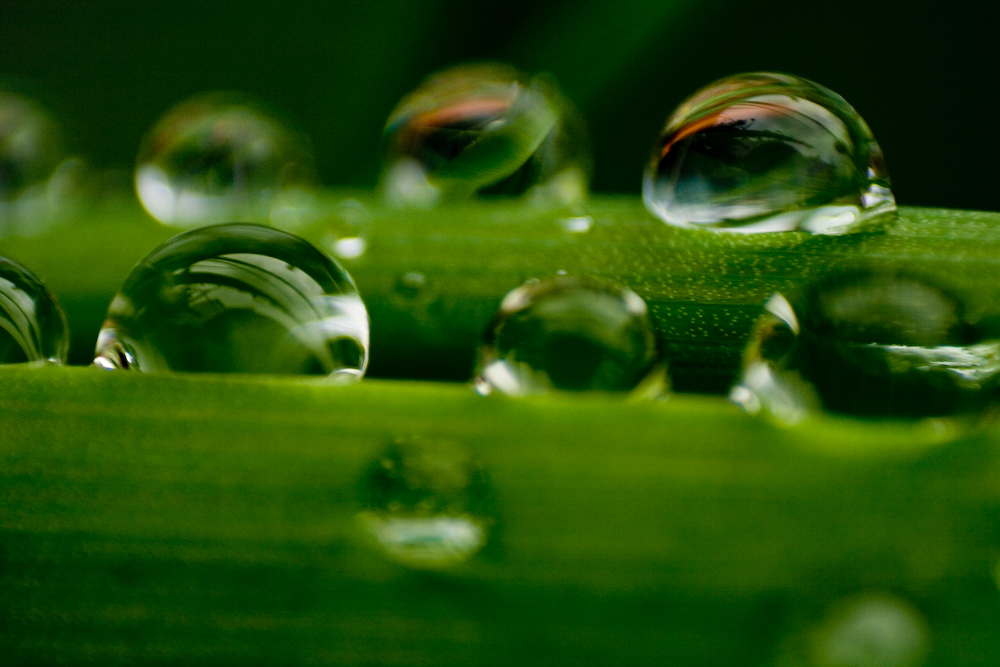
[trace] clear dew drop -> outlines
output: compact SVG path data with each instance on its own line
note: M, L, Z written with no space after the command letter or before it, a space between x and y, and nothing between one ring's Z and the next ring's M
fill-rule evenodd
M631 392L635 396L664 397L668 388L667 372L658 354L655 337L644 301L631 291L572 276L559 276L542 281L530 281L506 295L479 348L475 384L478 393L487 394L493 391L520 396L560 391Z
M357 517L389 558L412 567L436 569L453 566L466 560L485 546L493 520L490 509L488 484L483 470L466 448L454 442L410 438L394 441L370 466L364 477L365 508Z
M369 347L369 323L367 311L350 276L330 258L294 235L259 225L231 224L198 228L173 237L138 263L111 304L97 343L95 365L105 368L162 371L320 375L336 382L358 381L366 370Z
M500 63L458 66L432 75L410 94L404 97L389 117L383 133L385 151L381 187L388 202L402 206L429 207L443 201L461 200L476 196L521 195L547 203L567 203L583 199L588 187L591 160L586 132L579 114L545 77L530 77Z
M643 176L644 203L653 214L674 226L748 233L802 230L818 234L843 234L864 228L879 215L896 209L880 147L860 115L839 95L816 83L790 75L758 72L736 75L712 83L688 98L667 120Z
M67 358L69 343L69 335L65 317L54 296L37 277L24 267L8 259L0 258L0 364L27 363L45 363L64 364Z
M883 593L869 593L846 598L832 605L818 622L786 644L784 653L776 663L781 667L920 667L926 664L931 650L931 639L928 625L922 614L908 602L896 596Z
M821 411L875 419L953 419L958 423L972 423L990 411L1000 375L1000 341L990 325L968 322L961 299L917 277L868 270L829 274L801 291L772 295L754 327L744 354L741 378L729 397L749 412L766 414L785 424L796 424Z
M145 209L161 223L179 227L190 227L236 220L265 223L271 221L291 228L314 215L315 205L313 191L316 184L314 160L310 143L274 110L248 98L234 94L214 93L199 96L182 103L168 111L144 138L138 158L135 174L136 192Z

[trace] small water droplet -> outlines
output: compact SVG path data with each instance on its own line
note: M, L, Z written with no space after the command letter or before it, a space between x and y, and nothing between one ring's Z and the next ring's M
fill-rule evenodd
M409 299L415 299L423 293L427 287L428 281L425 275L417 271L410 271L401 275L396 282L395 288L397 293Z
M65 364L68 352L69 336L65 317L54 296L38 278L23 266L8 259L0 258L0 364L23 363L44 363Z
M140 200L150 215L166 225L189 227L234 220L267 222L273 219L285 224L296 224L311 214L315 206L312 195L316 180L313 155L309 141L275 110L249 98L235 94L215 93L198 96L169 110L145 137L139 154L135 175L135 187Z
M70 158L64 150L61 131L58 124L49 112L36 102L16 94L0 91L0 236L26 236L38 234L48 228L53 218L67 202L72 201L80 184L81 161Z
M345 199L336 205L329 214L321 222L322 226L326 231L323 241L324 245L337 257L344 260L356 260L364 256L367 249L371 219L371 215L367 207L361 202L355 199Z
M565 218L560 218L557 222L562 229L571 234L583 234L590 231L594 224L593 217L586 215L582 215Z
M751 413L762 412L788 424L801 422L814 412L825 411L864 417L912 419L975 416L985 414L992 405L991 394L1000 379L1000 340L989 332L989 327L967 321L961 300L919 278L880 271L858 271L827 275L801 291L771 296L754 328L744 356L742 376L729 398Z
M465 447L452 442L410 438L393 442L369 468L364 481L366 509L359 514L359 519L389 557L412 567L427 568L443 568L463 562L485 546L493 520L489 508L488 484L483 470Z
M156 249L138 264L112 302L98 340L95 364L102 367L150 371L229 372L323 375L335 381L353 382L363 375L368 362L369 324L367 312L350 276L331 259L297 236L259 225L231 224L205 227L179 234Z
M922 614L906 601L895 596L883 593L852 596L832 605L818 623L789 642L777 664L782 666L815 667L919 667L927 662L931 647L930 630Z
M652 158L644 174L643 190L646 207L667 224L747 233L800 230L820 234L839 234L855 231L879 214L896 210L881 150L864 121L843 98L819 84L794 76L771 73L748 73L721 79L695 93L671 115L654 148Z
M474 196L523 195L544 201L567 203L581 199L586 194L590 169L589 145L580 116L545 77L530 77L500 63L457 66L429 77L420 87L402 100L389 117L384 131L385 157L381 186L388 201L399 205L429 207L443 200L460 200Z
M658 354L655 338L645 303L631 291L572 276L558 276L547 280L528 282L507 294L486 333L478 353L476 388L482 395L494 391L519 396L546 393L553 390L633 392L637 396L663 397L667 390L667 374Z

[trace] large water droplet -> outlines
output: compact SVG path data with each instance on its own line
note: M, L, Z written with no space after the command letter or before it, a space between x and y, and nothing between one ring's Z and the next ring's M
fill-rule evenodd
M481 549L486 542L493 519L489 510L488 485L483 471L467 449L453 442L411 438L394 442L372 465L365 478L366 509L358 515L362 523L391 558L414 567L439 568L460 563Z
M160 222L174 226L189 227L235 220L293 225L302 217L312 215L312 189L317 181L310 142L275 110L240 95L215 93L196 97L180 104L166 113L146 136L139 153L135 175L136 191L145 209Z
M0 258L0 364L33 362L65 364L69 343L69 336L65 317L54 296L36 276L23 266L7 259Z
M646 396L663 396L667 389L667 376L657 351L656 341L645 302L630 290L611 287L591 280L568 276L558 276L544 281L531 281L507 294L486 333L478 353L476 389L483 394L493 391L519 396L545 393L553 390L631 392Z
M589 143L580 117L550 81L542 77L529 77L500 63L458 66L431 76L415 91L403 99L389 117L384 132L385 158L381 187L390 203L428 207L442 200L462 200L473 196L524 195L546 201L565 203L578 200L586 194L590 169Z
M772 295L753 330L744 358L741 380L731 393L731 398L750 412L762 411L786 423L795 423L820 410L872 418L913 418L979 415L990 407L992 394L1000 379L1000 340L991 331L992 327L968 322L961 299L920 279L903 275L870 271L827 275L802 291Z
M338 382L360 379L367 366L369 343L368 314L349 275L331 259L297 236L258 225L234 224L199 228L177 235L152 252L138 264L112 302L98 340L95 364L102 367L152 371L229 372L325 375Z
M831 606L817 623L789 641L777 662L780 667L919 667L926 664L931 648L930 632L924 616L908 602L893 595L880 593L859 595L846 598Z
M842 97L817 83L789 75L770 73L748 73L719 80L695 93L671 115L656 144L644 176L643 189L647 208L670 225L744 232L804 230L824 234L840 234L856 230L878 214L896 209L881 151L866 123Z

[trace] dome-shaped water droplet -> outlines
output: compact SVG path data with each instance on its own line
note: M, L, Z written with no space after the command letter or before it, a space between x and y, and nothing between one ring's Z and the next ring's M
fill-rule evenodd
M411 438L395 442L384 451L367 471L364 483L366 509L358 516L362 523L391 558L414 567L439 568L460 563L481 549L486 542L493 521L490 510L488 486L484 472L466 448L452 442Z
M0 257L0 364L34 362L65 363L68 354L69 336L65 317L54 296L36 276L22 265Z
M525 195L542 200L565 203L581 199L587 191L590 168L589 142L578 114L546 78L527 76L499 63L458 66L430 76L417 90L403 98L388 119L384 132L385 156L381 186L388 201L409 206L430 206L442 200L460 200L474 196Z
M919 667L927 662L931 647L930 631L923 615L907 601L887 593L869 593L848 597L830 606L819 620L787 640L776 663L780 667Z
M762 411L786 423L795 423L820 410L863 417L912 419L983 414L990 406L992 394L1000 378L1000 342L991 327L968 322L961 299L916 277L871 271L827 275L804 290L772 295L755 326L745 353L741 378L730 397L750 412Z
M331 259L297 236L259 225L234 224L205 227L179 234L152 252L138 264L112 302L98 340L95 364L102 367L148 371L223 372L323 375L340 382L359 379L367 368L370 320L350 276Z
M842 97L817 83L789 75L770 73L747 73L716 81L693 95L671 115L656 144L642 184L647 208L670 225L744 232L806 230L814 233L839 234L856 230L878 214L896 209L881 151L866 123Z
M494 390L511 395L527 395L545 393L553 390L627 392L648 396L663 396L667 389L667 374L658 354L655 337L644 301L631 291L572 276L559 276L543 281L531 281L507 294L486 333L478 354L476 388L483 395Z
M196 97L173 108L162 117L144 139L137 161L135 184L140 201L149 213L163 223L181 228L235 220L254 222L274 221L286 226L312 214L312 190L316 183L314 161L310 143L273 109L239 95L216 93Z

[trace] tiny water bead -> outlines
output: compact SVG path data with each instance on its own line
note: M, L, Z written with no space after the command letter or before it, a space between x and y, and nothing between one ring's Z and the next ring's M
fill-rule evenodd
M867 270L827 275L802 291L771 296L754 328L745 352L741 379L731 393L731 399L751 413L762 412L792 425L819 411L879 419L909 419L975 416L989 411L1000 376L1000 340L991 326L968 322L961 299L917 277Z
M0 258L0 364L27 363L46 363L65 364L68 352L69 337L66 319L54 296L38 278L22 265L4 258Z
M631 392L638 396L660 397L666 394L668 386L666 370L659 357L656 340L645 303L639 296L628 290L573 276L559 276L543 281L530 281L506 295L479 348L475 385L478 393L487 394L493 391L518 396L549 393L554 390L577 391Z
M474 196L521 195L548 202L567 203L584 198L588 186L591 160L584 122L551 82L543 77L529 77L506 65L486 63L458 66L433 75L399 103L390 116L383 133L385 152L381 187L387 200L397 205L429 207L443 200L463 200Z
M367 311L350 276L336 262L300 238L272 228L244 223L204 227L179 234L160 246L138 264L112 302L98 340L95 365L109 369L131 369L144 371L225 372L322 375L340 383L358 380L364 373L368 362L369 326Z
M920 667L926 664L931 651L931 637L927 622L919 610L902 598L886 593L866 593L848 597L830 606L815 624L789 641L777 663L778 667Z
M712 229L746 233L801 230L819 234L844 234L861 228L880 214L896 210L880 147L862 118L840 95L812 81L785 74L760 72L736 75L715 82L695 93L670 116L656 144L643 178L644 203L651 212L669 224L681 227Z
M196 97L173 108L162 117L144 139L139 153L135 175L136 192L147 212L162 223L180 227L190 227L236 220L252 222L276 222L287 225L311 214L312 192L317 182L311 143L276 111L244 96L225 93L214 93Z
M455 442L408 438L394 441L370 467L364 478L365 510L359 514L359 520L390 558L413 567L426 568L442 568L463 562L484 547L492 522L489 488L485 473L467 449Z

